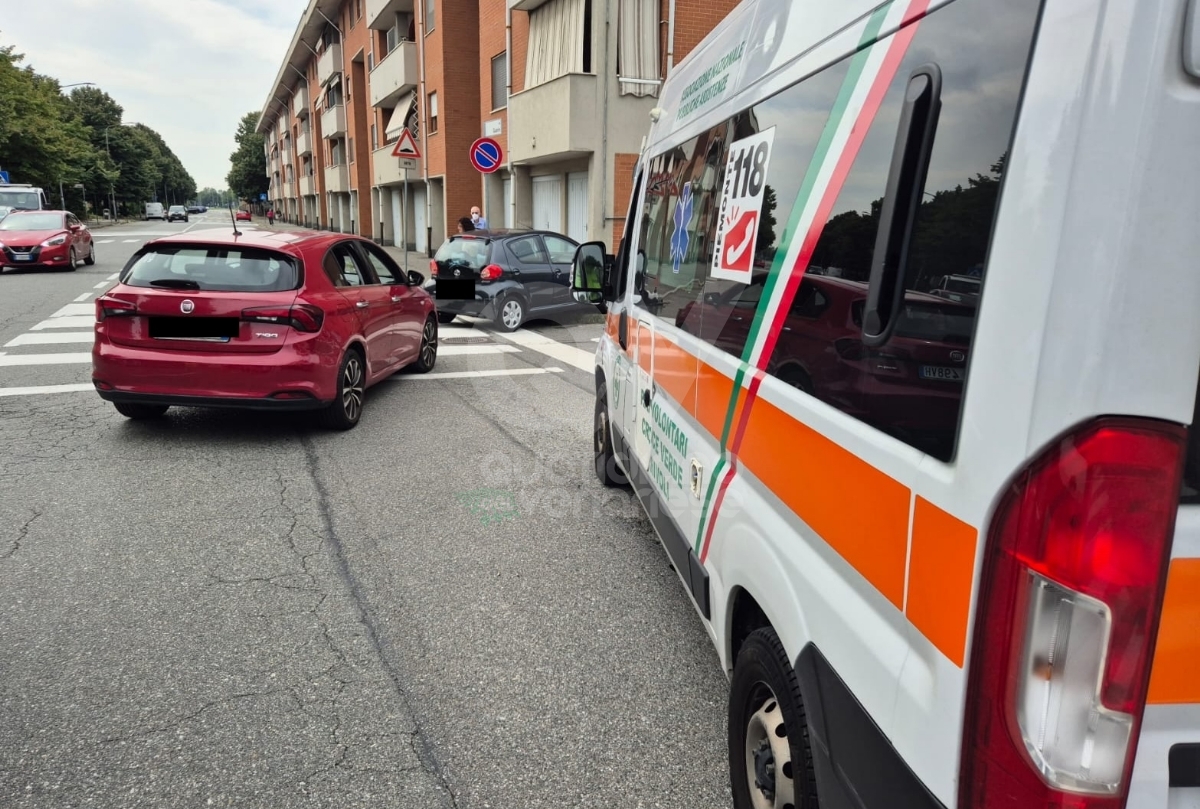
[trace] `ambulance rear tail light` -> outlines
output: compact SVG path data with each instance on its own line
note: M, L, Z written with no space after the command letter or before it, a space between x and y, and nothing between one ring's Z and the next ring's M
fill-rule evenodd
M1059 440L1013 481L996 514L985 552L982 589L976 615L968 683L959 804L964 809L1123 809L1144 707L1177 505L1186 434L1178 425L1130 419L1101 419Z

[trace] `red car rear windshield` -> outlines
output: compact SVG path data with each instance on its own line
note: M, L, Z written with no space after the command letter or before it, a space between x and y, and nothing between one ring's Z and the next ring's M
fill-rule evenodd
M262 249L207 245L162 245L135 256L122 275L122 283L137 287L154 287L243 292L271 292L291 290L299 287L299 270L293 258L283 254Z

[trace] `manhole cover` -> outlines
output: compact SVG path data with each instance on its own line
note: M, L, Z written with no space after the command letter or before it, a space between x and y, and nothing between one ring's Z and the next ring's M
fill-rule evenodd
M489 338L481 336L482 337L452 337L442 338L440 342L443 344L469 344L488 343L492 341Z

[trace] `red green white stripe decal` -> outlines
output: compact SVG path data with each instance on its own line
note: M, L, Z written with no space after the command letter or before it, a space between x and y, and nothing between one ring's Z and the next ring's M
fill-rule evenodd
M762 295L734 381L721 438L721 455L710 476L694 546L702 565L708 556L714 528L727 490L738 470L738 452L769 360L795 296L827 220L875 116L931 0L896 0L877 9L868 19L860 39L860 50L852 57L849 68L802 183ZM886 44L874 45L881 31L890 30L903 26ZM746 390L744 404L737 425L732 422L744 386Z

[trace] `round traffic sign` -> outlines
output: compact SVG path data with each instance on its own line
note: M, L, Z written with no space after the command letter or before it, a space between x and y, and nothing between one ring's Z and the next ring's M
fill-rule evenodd
M476 140L472 145L470 151L470 158L473 166L482 173L493 173L499 169L503 158L503 152L498 142L492 138L483 137Z

